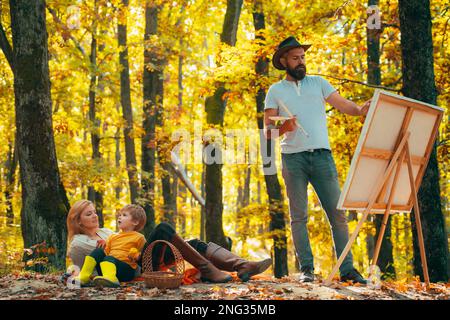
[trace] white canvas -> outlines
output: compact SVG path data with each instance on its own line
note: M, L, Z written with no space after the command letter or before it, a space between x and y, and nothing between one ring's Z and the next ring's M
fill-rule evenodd
M338 209L362 211L367 207L371 193L379 178L383 175L389 164L389 159L395 151L396 145L399 141L402 127L409 108L412 113L409 123L404 132L410 131L409 146L413 164L414 179L417 185L421 180L435 138L437 127L443 115L443 109L432 105L381 90L376 90L369 109L351 164L338 204ZM390 213L399 212L409 212L412 208L411 191L407 165L405 161L401 168ZM377 201L373 208L371 213L384 213L392 185L394 173L392 174L386 186L383 201Z

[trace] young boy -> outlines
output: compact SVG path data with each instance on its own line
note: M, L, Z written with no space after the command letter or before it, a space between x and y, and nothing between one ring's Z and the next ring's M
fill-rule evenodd
M139 254L142 250L146 242L145 237L137 231L142 230L146 222L146 217L144 209L137 205L131 204L122 208L117 215L117 220L120 232L107 237L105 249L98 248L93 251L85 258L83 266L78 277L81 285L85 285L90 282L90 277L97 264L99 263L102 275L95 277L93 282L96 286L119 287L120 285L119 281L131 281L135 276Z

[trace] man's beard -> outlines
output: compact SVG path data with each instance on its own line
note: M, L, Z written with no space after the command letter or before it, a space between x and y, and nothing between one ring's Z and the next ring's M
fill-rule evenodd
M293 69L288 66L287 67L287 73L292 77L297 80L302 80L306 75L306 66L304 65L300 65Z

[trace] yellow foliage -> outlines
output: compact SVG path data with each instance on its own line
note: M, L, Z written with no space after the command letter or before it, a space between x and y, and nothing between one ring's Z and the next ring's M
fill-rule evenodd
M195 130L206 130L205 98L213 94L217 84L222 83L228 91L223 97L227 102L223 130L230 128L257 129L255 97L259 89L266 89L284 75L271 66L270 59L278 43L287 36L294 35L303 43L312 43L306 59L308 73L321 75L337 88L342 95L359 104L373 96L374 88L360 84L367 82L366 1L311 1L263 0L266 28L255 33L251 2L245 2L240 18L236 46L221 45L220 38L226 1L178 1L176 6L171 2L163 1L153 2L160 6L158 33L144 41L145 11L142 1L132 0L128 11L117 10L122 1L114 0L111 6L99 1L100 11L96 15L93 1L76 2L80 9L79 28L68 30L48 13L47 21L54 134L59 168L70 203L87 196L87 187L91 186L104 194L105 226L114 226L114 210L130 202L124 148L123 130L125 126L120 103L120 81L119 48L117 42L117 22L128 23L128 56L130 64L131 98L134 124L132 134L136 144L137 172L141 167L141 138L144 132L142 121L143 111L142 75L144 67L151 71L158 67L154 60L144 61L144 50L148 50L153 58L164 59L164 91L162 125L151 145L170 150L169 136L178 129L186 129L193 137ZM250 170L249 205L238 207L238 189L244 185L243 166L226 164L222 167L224 212L223 219L225 233L233 238L236 250L248 257L258 254L269 255L274 244L272 239L277 232L271 231L268 198L259 158ZM445 109L446 115L439 130L438 151L442 205L450 235L450 161L449 157L450 53L448 26L450 10L445 10L445 0L431 0L436 85L439 91L438 105ZM380 32L382 85L398 91L401 87L401 52L397 1L380 0L383 22L389 25ZM19 263L23 246L20 230L21 188L16 181L12 195L13 226L6 225L6 168L2 165L0 171L0 271L12 268L12 263ZM361 119L344 115L327 106L329 134L341 185L345 181L362 126ZM317 270L325 275L329 273L336 259L332 246L332 239L327 219L314 193L310 190L308 227ZM4 56L0 55L0 157L3 164L14 146L15 126L13 75ZM392 220L392 237L395 269L400 280L412 277L412 239L409 215L393 215ZM200 206L179 182L177 200L177 231L190 238L200 236ZM365 273L369 264L366 238L374 235L374 223L368 223L352 248L356 265ZM164 209L161 179L167 172L157 163L154 179L156 190L149 196L154 197L156 220L161 221ZM291 237L286 195L284 189L278 156L278 177L282 185L287 233L289 265L291 272L295 271L295 256ZM99 127L88 120L90 75L98 76L96 90L96 115L100 122ZM203 164L185 163L185 168L194 186L201 191ZM57 12L63 25L67 19L68 0L47 1L48 6ZM94 21L98 43L97 65L92 67L89 57ZM100 137L101 159L93 161L91 136L94 132ZM260 57L269 59L268 75L256 75L255 64ZM10 24L7 3L2 1L1 20L4 26ZM350 232L355 228L356 221L349 221ZM7 37L11 40L11 29L6 27ZM116 151L121 157L116 162Z

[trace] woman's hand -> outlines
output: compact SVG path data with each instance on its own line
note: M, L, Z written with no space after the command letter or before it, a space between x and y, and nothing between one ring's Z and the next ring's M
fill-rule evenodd
M106 241L102 239L98 240L97 241L96 248L98 248L105 249L106 243Z

